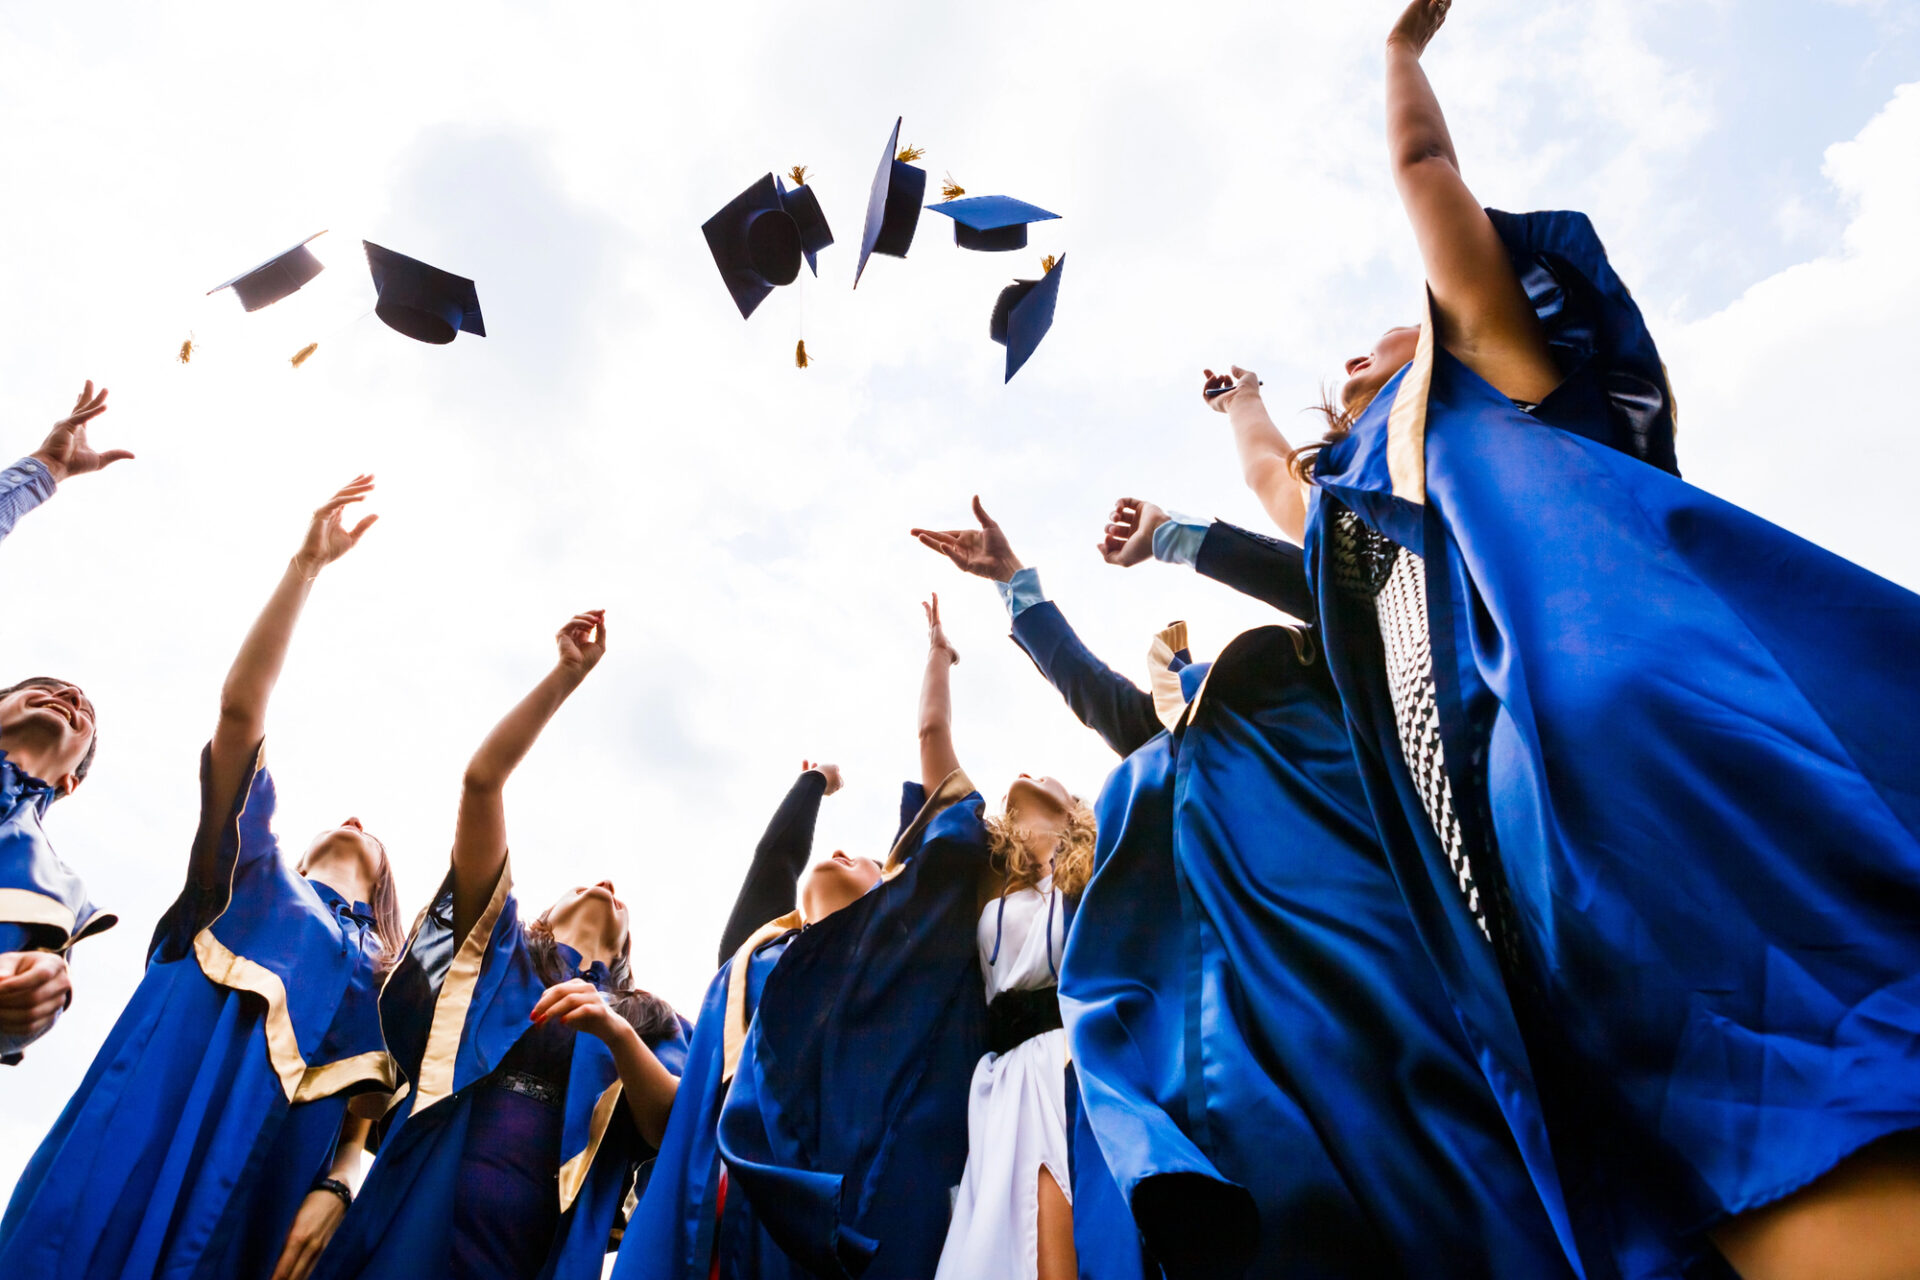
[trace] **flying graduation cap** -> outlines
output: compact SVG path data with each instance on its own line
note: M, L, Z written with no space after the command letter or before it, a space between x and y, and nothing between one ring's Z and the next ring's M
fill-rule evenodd
M306 246L312 240L324 234L323 230L209 291L208 295L231 288L247 313L259 310L297 291L321 272L325 267Z
M962 248L980 251L1009 251L1024 248L1028 242L1027 225L1034 222L1057 219L1058 215L1014 198L995 195L948 200L925 207L954 219L955 243Z
M1051 327L1064 267L1064 255L1051 261L1040 280L1017 280L1002 290L994 306L990 320L990 337L1007 348L1005 381L1009 382L1032 355Z
M856 289L870 255L877 253L904 258L912 242L927 181L926 171L908 163L906 159L917 158L917 151L903 158L898 145L903 117L897 119L871 188L854 284Z
M481 337L486 336L475 282L364 240L363 243L378 298L374 313L391 328L413 339L432 344L449 344L462 331Z
M775 182L782 205L794 219L799 231L803 253L811 272L817 277L817 254L835 242L816 195L806 183L804 166L796 166L788 173L797 185L790 191L777 176Z

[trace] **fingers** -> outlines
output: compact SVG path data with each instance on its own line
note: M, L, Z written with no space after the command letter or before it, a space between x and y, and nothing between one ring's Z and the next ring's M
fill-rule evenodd
M1000 527L985 510L978 495L974 495L972 499L972 508L976 518L985 530L996 530Z
M928 606L928 614L931 625L940 626L940 607L937 592L931 594L931 601Z
M573 995L585 992L597 994L591 984L581 979L573 979L546 989L530 1013L530 1021L540 1023L550 1016L557 1005Z
M46 956L42 953L20 952L0 957L0 961L12 961L7 968L8 976L0 979L0 1003L17 1002L28 999L28 993L45 984L57 984L63 967L56 957ZM55 964L47 964L46 960L55 960Z
M112 450L99 455L99 467L103 469L115 462L125 460L132 460L135 456L131 451L123 450Z

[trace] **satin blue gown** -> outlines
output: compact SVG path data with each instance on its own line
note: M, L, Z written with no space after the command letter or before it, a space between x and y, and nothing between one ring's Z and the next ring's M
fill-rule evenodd
M28 1165L0 1226L0 1275L82 1277L265 1277L272 1272L299 1204L331 1163L351 1094L389 1089L393 1078L377 1019L378 947L371 910L299 875L281 853L271 827L277 797L262 747L236 795L216 798L207 791L211 756L203 756L201 841L214 846L205 878L192 880L157 927L145 975L73 1096Z
M1551 1277L1577 1274L1473 1058L1378 847L1330 680L1308 632L1272 626L1240 635L1211 666L1189 663L1182 634L1162 635L1155 696L1142 691L1086 651L1054 604L1042 602L1016 616L1013 635L1080 717L1126 757L1100 792L1098 858L1065 953L1061 984L1082 1092L1094 1133L1150 1251L1171 1277Z
M521 1152L502 1170L554 1167L547 1235L527 1252L524 1241L483 1241L464 1234L461 1201L476 1170L468 1145L503 1133L481 1101L533 1028L529 1015L548 985L537 970L518 913L509 866L503 866L490 901L464 940L453 936L451 872L415 927L407 949L380 997L380 1018L402 1085L386 1118L379 1152L358 1195L314 1272L315 1280L399 1280L453 1274L455 1263L490 1257L500 1266L522 1257L537 1263L537 1280L598 1280L620 1212L641 1162L652 1154L629 1118L612 1052L596 1037L559 1030L569 1037L556 1157ZM674 1032L648 1044L667 1071L682 1073L691 1027L677 1018ZM605 965L577 968L575 975L605 988Z
M1566 381L1535 410L1524 411L1430 341L1317 464L1307 541L1319 616L1376 818L1411 911L1530 1159L1557 1166L1593 1274L1715 1274L1722 1266L1702 1235L1716 1223L1794 1192L1867 1143L1920 1125L1920 751L1912 727L1920 710L1920 598L1680 480L1674 463L1672 399L1651 336L1582 214L1491 215L1546 329ZM1377 618L1339 584L1345 520L1419 555L1438 724L1457 837L1485 900L1483 935L1398 743Z

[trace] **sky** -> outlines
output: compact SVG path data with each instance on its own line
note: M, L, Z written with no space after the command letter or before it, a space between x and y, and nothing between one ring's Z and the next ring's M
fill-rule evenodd
M10 6L1 16L0 452L30 453L88 377L113 388L93 441L139 458L67 484L0 548L0 682L46 672L82 682L100 710L94 773L48 820L54 844L123 923L75 953L73 1008L0 1082L0 1197L5 1195L137 984L151 927L181 885L198 802L196 770L226 666L320 501L359 471L376 473L378 526L316 585L268 720L285 846L355 814L391 850L408 919L444 874L461 768L490 725L552 665L554 630L578 609L608 610L610 653L533 750L506 793L515 880L530 914L571 886L610 876L633 910L635 977L691 1015L714 968L719 933L756 838L805 757L841 763L849 785L823 805L815 851L884 854L914 754L925 593L939 590L955 646L955 734L961 762L993 804L1017 772L1050 773L1091 798L1114 762L1013 647L996 593L912 542L909 526L958 527L977 492L1096 652L1142 681L1152 632L1184 617L1202 657L1272 614L1180 568L1111 569L1092 548L1119 495L1266 529L1219 418L1200 404L1202 366L1254 368L1283 431L1314 433L1300 407L1419 300L1419 263L1384 164L1380 49L1395 0L1167 5L1084 3L631 5L474 1L409 5ZM1910 4L1828 0L1460 0L1427 59L1470 186L1487 205L1588 211L1651 324L1675 383L1686 477L1908 587L1920 588L1912 370L1920 339L1920 16ZM868 184L896 115L931 176L1060 212L1011 255L958 251L944 218L924 216L907 259L877 258L850 289ZM699 224L761 174L805 163L839 242L743 324L720 283ZM489 336L427 347L379 324L361 238L476 279ZM1011 385L986 324L999 288L1066 254L1055 328ZM321 228L322 277L253 316L212 286Z

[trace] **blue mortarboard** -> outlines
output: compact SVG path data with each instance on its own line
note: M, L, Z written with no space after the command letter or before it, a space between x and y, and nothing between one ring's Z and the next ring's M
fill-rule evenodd
M791 283L797 278L803 254L803 240L798 221L786 208L777 180L769 172L707 220L702 229L725 284L743 318L748 317L774 288Z
M913 239L927 180L926 171L897 159L900 130L903 118L897 118L871 188L854 284L856 289L870 254L877 253L899 257L905 257Z
M1007 251L1025 248L1028 242L1027 224L1034 222L1055 219L1060 216L1030 204L1007 196L983 196L946 201L926 206L930 210L952 217L955 223L955 243L962 248L983 251Z
M1029 359L1051 327L1064 266L1063 254L1040 280L1018 280L1000 292L990 319L990 337L1007 348L1005 381L1009 381Z
M790 176L794 176L798 184L789 190L779 177L775 178L776 189L782 205L793 219L799 232L803 253L810 270L817 277L817 254L835 242L815 193L803 182L798 181L805 171L797 167Z
M209 291L209 295L231 287L246 311L251 312L272 304L298 290L323 270L323 264L305 246L325 231L310 236L294 246Z
M460 331L482 337L486 336L474 282L370 242L363 242L378 299L375 312L383 322L400 333L423 342L438 344L451 343Z

